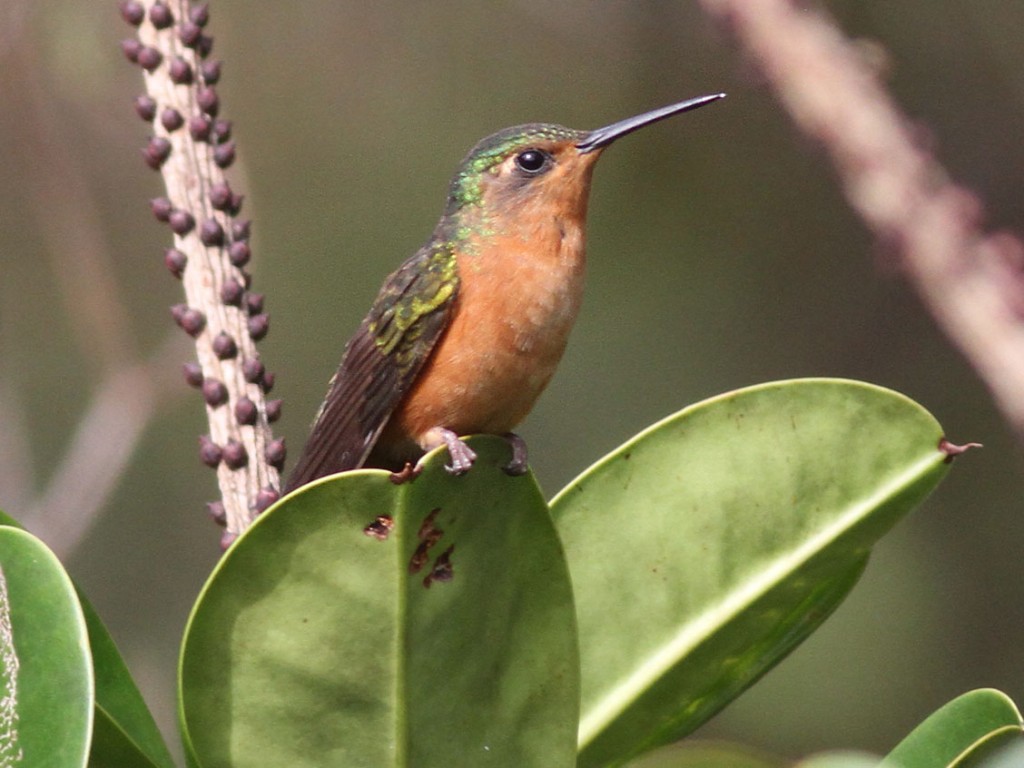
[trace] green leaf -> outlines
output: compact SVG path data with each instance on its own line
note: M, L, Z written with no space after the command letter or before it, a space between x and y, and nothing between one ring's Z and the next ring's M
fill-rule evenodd
M836 380L803 380L767 384L722 395L691 407L650 428L579 476L550 505L570 563L578 614L582 671L581 766L613 764L691 732L793 649L830 614L856 582L874 542L930 492L947 470L946 456L937 449L942 429L926 411L902 395L864 383Z
M87 625L96 679L96 707L93 739L89 762L90 768L174 768L174 762L145 703L109 633L91 605L79 591L79 596Z
M0 527L0 764L69 768L86 766L92 727L93 701L93 679L86 625L71 581L55 556L38 538L6 523Z
M1022 731L1021 715L1012 701L1004 694L996 690L980 689L962 695L941 707L910 733L885 759L880 768L949 768L975 763L1011 741L1020 739Z
M385 472L369 470L348 473L307 486L264 513L226 555L204 589L187 627L180 664L180 707L187 748L195 765L205 768L286 765L296 767L334 765L430 767L472 765L557 768L574 765L579 693L575 619L567 567L546 506L532 476L509 478L498 467L508 460L508 446L494 438L475 438L478 463L465 477L451 478L440 467L447 455L434 454L422 476L399 487L390 483ZM366 525L387 514L395 524L385 541L364 534ZM417 570L417 550L427 553Z
M174 762L141 695L105 626L81 590L75 585L76 595L86 623L95 685L95 709L89 763L90 768L151 768L174 768ZM0 526L8 526L23 530L19 522L0 511Z

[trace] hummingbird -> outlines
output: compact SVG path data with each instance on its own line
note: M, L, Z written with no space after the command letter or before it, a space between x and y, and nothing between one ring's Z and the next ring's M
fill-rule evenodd
M421 471L423 454L444 445L451 461L445 468L456 476L469 470L477 456L459 436L477 433L501 435L509 441L512 456L505 469L510 475L523 474L528 467L525 441L512 432L531 409L556 370L580 307L584 281L586 216L593 169L600 154L617 139L663 119L707 105L726 96L718 92L640 114L588 132L552 124L534 123L507 128L479 141L463 159L450 183L444 212L428 241L386 279L367 315L347 345L302 453L286 484L288 492L327 474L364 467L388 468L395 483L411 479Z

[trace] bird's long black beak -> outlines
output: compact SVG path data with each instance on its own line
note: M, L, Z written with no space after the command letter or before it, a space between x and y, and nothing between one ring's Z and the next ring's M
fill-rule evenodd
M641 128L674 115L696 109L725 97L724 92L695 98L640 114L592 131L575 145L580 153L585 153L607 146L617 139Z

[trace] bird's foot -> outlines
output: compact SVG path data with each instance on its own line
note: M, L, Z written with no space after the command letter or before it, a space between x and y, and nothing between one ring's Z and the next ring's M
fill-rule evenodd
M522 437L514 433L509 432L502 436L509 444L512 450L512 459L503 467L503 471L510 476L520 476L524 474L528 471L528 454L526 444Z
M410 462L406 462L402 470L396 472L392 472L389 476L389 480L394 484L399 485L412 480L419 476L424 469L418 461L415 465Z
M463 475L471 468L477 457L476 453L452 431L440 428L439 433L447 448L451 460L451 464L446 464L445 468L448 473L457 476Z

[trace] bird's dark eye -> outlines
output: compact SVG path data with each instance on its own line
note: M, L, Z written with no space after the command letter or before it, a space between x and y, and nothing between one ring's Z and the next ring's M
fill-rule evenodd
M533 176L546 168L550 160L550 155L541 150L535 149L529 149L522 152L516 156L515 161L516 166L522 171Z

